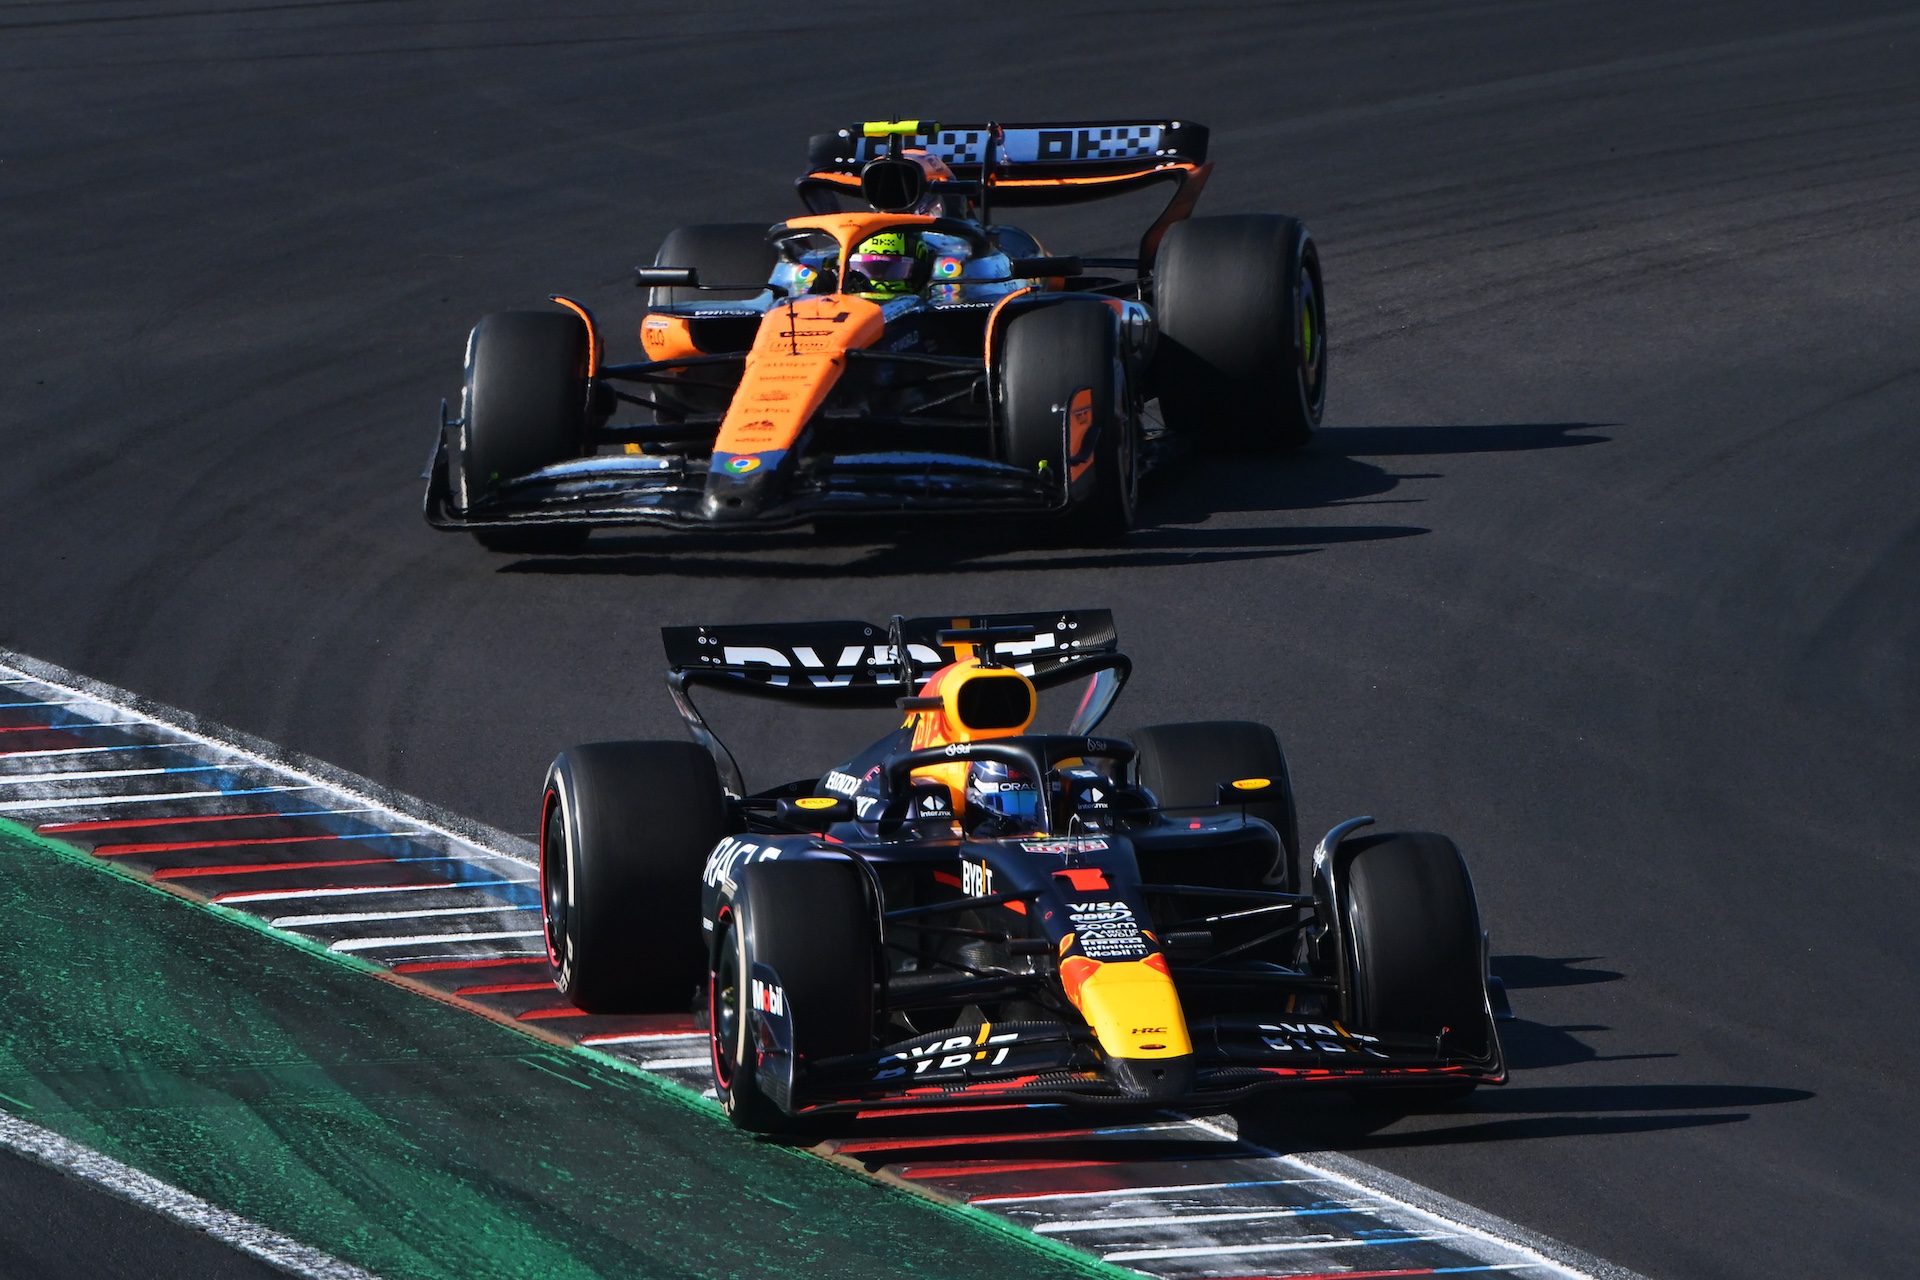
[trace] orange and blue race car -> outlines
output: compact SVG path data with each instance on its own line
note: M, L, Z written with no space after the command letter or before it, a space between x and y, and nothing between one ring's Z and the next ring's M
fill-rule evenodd
M1206 128L1185 120L1048 125L875 122L813 138L808 172L796 184L809 214L776 224L705 224L675 229L635 282L650 291L636 361L613 362L597 319L581 302L556 295L554 309L489 314L470 333L459 417L442 410L424 512L435 528L471 531L489 549L529 552L578 549L595 524L757 529L849 517L993 511L1040 519L1090 541L1115 537L1132 525L1142 471L1181 442L1240 449L1300 446L1321 418L1327 373L1325 306L1317 248L1299 220L1281 215L1190 216L1209 174ZM1165 185L1173 194L1130 258L1054 257L1030 233L994 220L1004 210L1085 202Z
M567 749L550 767L543 800L539 861L545 937L556 986L588 1013L686 1013L691 1005L708 1027L716 1094L741 1127L774 1132L817 1118L916 1108L1032 1102L1203 1107L1277 1087L1344 1087L1414 1102L1455 1097L1507 1076L1494 1021L1505 993L1487 973L1487 946L1468 869L1454 842L1435 833L1370 833L1366 817L1333 827L1302 867L1289 765L1272 729L1242 720L1161 724L1113 738L1094 733L1132 670L1107 611L666 628L670 691L695 741L600 742ZM692 700L696 687L815 707L898 708L903 722L863 751L815 776L753 791ZM1039 692L1083 683L1063 732L1035 731Z

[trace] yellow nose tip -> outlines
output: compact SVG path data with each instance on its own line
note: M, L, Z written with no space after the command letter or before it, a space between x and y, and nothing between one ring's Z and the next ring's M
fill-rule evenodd
M1192 1048L1178 996L1170 976L1147 961L1103 962L1079 984L1077 1004L1109 1058L1169 1058L1191 1054Z

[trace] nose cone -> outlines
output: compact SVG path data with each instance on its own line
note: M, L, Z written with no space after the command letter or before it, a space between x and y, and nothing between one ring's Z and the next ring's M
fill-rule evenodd
M716 453L709 471L702 500L702 514L706 519L718 523L750 520L759 515L765 506L777 464L777 458L765 458L755 455L724 455Z
M1194 1068L1192 1056L1151 1059L1109 1059L1108 1074L1130 1094L1146 1101L1169 1101L1189 1096L1193 1090Z
M1192 1048L1179 998L1163 958L1156 953L1141 961L1098 962L1076 955L1062 961L1063 988L1092 1028L1106 1056L1110 1076L1130 1093L1145 1100L1171 1099L1190 1093L1193 1080Z

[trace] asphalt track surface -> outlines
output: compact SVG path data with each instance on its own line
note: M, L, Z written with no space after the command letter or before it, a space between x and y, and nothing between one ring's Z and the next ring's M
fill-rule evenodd
M1225 714L1270 720L1288 743L1307 829L1358 813L1452 833L1466 849L1522 1023L1508 1028L1516 1082L1454 1114L1399 1121L1271 1106L1241 1117L1265 1142L1340 1149L1655 1277L1904 1275L1920 1242L1916 893L1910 834L1919 824L1920 480L1920 225L1920 18L1900 4L1480 5L981 6L973 27L947 9L709 6L685 11L375 3L0 6L0 335L0 643L214 718L516 832L530 829L544 761L572 740L678 734L659 676L659 624L1097 605L1111 607L1140 672L1112 727ZM498 558L419 523L417 474L472 320L564 290L587 299L617 335L639 316L622 275L676 223L787 214L806 133L877 114L1066 119L1162 112L1211 124L1219 169L1200 211L1285 210L1307 219L1323 249L1334 351L1329 426L1304 456L1192 459L1149 491L1143 528L1117 549L1022 551L946 535L871 545L792 534L752 541L596 535L590 555L555 561ZM740 719L749 778L804 772L834 730L811 722L778 733ZM78 1188L5 1231L86 1234L105 1220ZM1127 220L1096 210L1059 249L1123 244ZM0 1160L8 1196L36 1174Z

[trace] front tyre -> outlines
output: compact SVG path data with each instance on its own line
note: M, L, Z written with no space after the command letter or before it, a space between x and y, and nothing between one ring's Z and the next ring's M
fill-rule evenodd
M589 336L584 321L569 311L517 311L487 315L472 329L467 350L461 424L449 446L453 506L470 513L509 481L538 469L582 454L586 432ZM480 530L482 543L499 534L491 530Z
M1325 303L1317 247L1299 220L1282 215L1250 214L1185 220L1169 229L1156 258L1154 291L1159 335L1156 383L1166 426L1212 449L1289 449L1304 446L1322 419L1326 393L1327 357Z
M550 766L544 798L540 846L540 878L546 948L556 987L574 1005L590 1013L686 1012L705 973L700 896L703 861L725 833L724 797L712 758L691 742L596 742L567 749Z
M1001 323L997 364L999 456L1024 471L1050 478L1064 499L1063 530L1070 539L1098 544L1118 540L1135 521L1138 480L1138 430L1114 311L1092 299L1063 299L1012 310Z
M1475 1058L1489 1058L1495 1050L1486 1002L1481 924L1471 880L1458 847L1444 835L1415 832L1354 837L1343 843L1340 910L1348 951L1353 1019L1360 1028L1430 1039L1452 1053ZM1432 1103L1458 1099L1473 1091L1471 1082L1451 1081L1432 1085L1368 1089L1368 1097L1385 1102Z
M777 973L799 1063L864 1051L874 1045L874 988L878 932L862 873L850 859L811 859L750 863L738 873L738 889L721 905L716 923L709 988L709 1033L717 1095L728 1115L738 1127L759 1133L795 1128L795 1122L762 1090L751 1006L754 965L764 964Z

